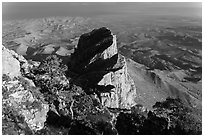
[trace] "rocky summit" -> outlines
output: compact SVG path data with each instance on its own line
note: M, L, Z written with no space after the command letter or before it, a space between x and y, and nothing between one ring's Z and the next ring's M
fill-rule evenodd
M118 54L117 42L116 35L113 35L109 29L102 27L103 28L95 29L88 33L83 34L80 38L77 46L74 53L71 56L70 69L77 74L77 80L86 79L82 84L84 88L88 87L92 87L99 91L100 96L102 104L107 107L114 108L129 108L137 103L134 100L137 95L135 86L133 81L129 75L127 71L127 64L124 56ZM105 93L106 89L108 90L107 86L112 87L109 92Z
M72 71L78 73L78 74L82 74L93 71L106 70L114 66L117 60L117 57L113 58L110 58L117 54L117 49L116 44L114 41L113 36L111 33L111 31L104 27L103 28L97 29L94 30L88 33L83 34L80 38L76 49L75 50L73 54L71 54L71 58L70 67ZM108 47L112 47L114 48L107 53L106 49L110 48ZM110 60L114 60L111 62L106 62ZM108 67L102 65L104 65L111 65Z

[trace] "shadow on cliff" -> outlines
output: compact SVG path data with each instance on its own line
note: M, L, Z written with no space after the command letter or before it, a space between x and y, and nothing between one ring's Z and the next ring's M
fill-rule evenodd
M119 59L118 53L114 53L109 56L111 57L104 57L104 51L111 46L112 46L113 42L113 35L112 35L110 30L104 27L103 27L99 29L96 29L88 33L83 34L80 38L77 47L74 52L71 56L70 60L67 64L69 69L67 73L73 80L73 83L83 88L83 89L86 93L91 94L96 93L99 97L100 100L100 93L105 92L110 92L112 91L110 90L114 88L114 86L110 85L103 86L98 84L103 78L107 73L114 72L122 68L121 66L117 67L113 67L118 63L118 57Z
M113 85L98 85L98 84L103 78L107 73L114 72L122 68L121 67L115 68L114 67L114 66L117 62L118 58L118 54L117 54L112 57L108 59L102 60L104 59L100 59L96 61L92 64L84 71L86 73L82 74L78 74L72 75L73 83L77 85L78 86L82 87L82 88L87 94L91 94L96 93L99 99L101 100L100 93L111 92L112 92L112 89L115 88ZM71 75L69 74L68 74L69 76Z

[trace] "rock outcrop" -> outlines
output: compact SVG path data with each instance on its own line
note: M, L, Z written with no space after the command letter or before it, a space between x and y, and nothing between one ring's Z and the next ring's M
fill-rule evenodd
M136 89L133 81L130 77L127 71L127 66L126 61L124 56L118 54L116 36L112 34L110 30L104 27L102 28L93 30L89 33L83 34L80 38L77 47L74 52L71 56L71 61L69 65L70 70L78 75L76 79L82 83L81 85L86 89L88 87L95 88L100 91L101 100L102 104L108 107L113 108L129 108L137 103L133 100L136 96ZM108 86L112 87L108 93L104 92Z
M117 71L113 72L110 72L105 75L104 76L98 84L99 85L114 85L115 87L114 92L108 93L102 93L102 104L103 104L108 107L115 108L129 108L134 105L136 104L135 99L137 94L136 93L136 88L132 79L129 75L127 71L127 65L124 57L122 55L121 57L124 62L123 67Z
M32 80L27 79L27 78L22 75L22 72L26 73L27 72L29 67L31 67L28 62L24 59L24 57L19 55L13 51L6 49L3 45L2 50L2 57L3 55L2 64L3 69L2 74L3 74L2 87L2 93L3 97L2 101L3 109L2 115L3 113L3 120L7 120L7 124L12 121L12 117L9 117L10 114L14 115L14 117L22 117L22 119L16 123L21 123L21 126L20 126L22 130L27 130L24 128L28 127L28 129L32 131L36 131L41 129L44 127L44 123L46 120L47 113L49 109L49 108L46 102L41 97L42 95L35 86L35 85ZM8 120L10 119L11 121ZM11 127L6 127L9 128Z
M17 77L15 76L19 76L21 75L20 70L20 62L15 58L17 53L16 53L13 51L6 49L3 45L2 50L2 74L5 74L12 78Z

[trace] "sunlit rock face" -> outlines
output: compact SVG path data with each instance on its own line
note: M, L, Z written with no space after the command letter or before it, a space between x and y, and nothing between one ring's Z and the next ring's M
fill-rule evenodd
M16 52L6 49L3 45L2 47L2 74L6 74L10 76L12 78L16 76L19 76L20 74L20 62L14 57L15 53Z
M71 71L76 73L79 75L79 79L84 79L88 80L82 84L93 88L99 86L104 88L109 85L114 86L109 93L101 91L101 100L102 104L108 107L115 108L129 108L137 103L133 100L136 96L136 89L133 81L130 77L127 71L127 65L124 56L118 54L117 44L116 39L116 35L113 35L109 29L104 27L102 28L94 30L89 33L84 34L80 37L79 42L75 51L71 56L71 60L70 67Z
M25 60L23 56L19 55L13 51L9 50L4 47L2 49L2 57L3 55L2 64L3 69L2 74L3 74L2 87L2 105L3 109L2 112L3 120L7 119L8 115L7 112L9 112L9 115L12 115L17 118L21 118L18 123L20 123L21 127L25 132L26 128L30 129L32 131L36 131L42 129L44 126L44 122L46 121L47 113L49 109L49 107L42 97L43 96L38 90L32 80L30 80L22 75L22 71L25 73L27 73L29 67L30 67L27 61L28 60ZM7 123L11 122L13 121L7 121Z
M35 62L29 61L32 62L32 63L29 64L27 60L21 55L17 54L15 51L11 50L8 49L3 46L2 47L2 74L5 74L12 78L16 77L21 76L21 72L26 73L24 74L29 73L29 69L36 65L37 62Z
M136 104L135 99L137 95L136 92L136 88L134 84L134 82L127 72L127 65L124 57L123 56L119 56L123 62L123 66L118 70L114 72L110 72L105 75L104 76L98 84L101 85L114 85L115 87L111 93L102 93L102 104L103 104L108 107L115 108L129 108L134 105Z

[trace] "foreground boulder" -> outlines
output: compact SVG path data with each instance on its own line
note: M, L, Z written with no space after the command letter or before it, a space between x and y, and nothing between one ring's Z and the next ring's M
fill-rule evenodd
M2 122L4 126L3 131L4 134L10 134L9 129L14 131L18 129L19 127L19 131L15 131L18 132L13 134L26 134L25 132L27 131L34 132L43 128L49 108L47 104L42 97L42 95L35 86L35 85L32 80L27 79L27 78L22 75L22 71L26 72L29 66L28 67L28 62L21 56L12 51L7 49L4 46L2 49L3 60L2 64L3 68L2 97L3 95L2 104L3 109L2 114L3 118L3 122ZM11 124L15 120L13 129L12 126L8 124L10 123Z
M127 72L127 65L124 56L118 54L118 52L116 40L116 36L112 34L110 30L104 27L102 28L96 29L88 33L82 35L79 40L77 47L74 52L71 56L71 60L69 64L70 70L76 73L76 81L80 81L81 84L84 89L89 88L95 89L96 94L98 93L101 100L102 104L108 107L115 108L129 108L137 103L133 100L136 96L136 89L133 81ZM107 88L111 86L113 88Z

